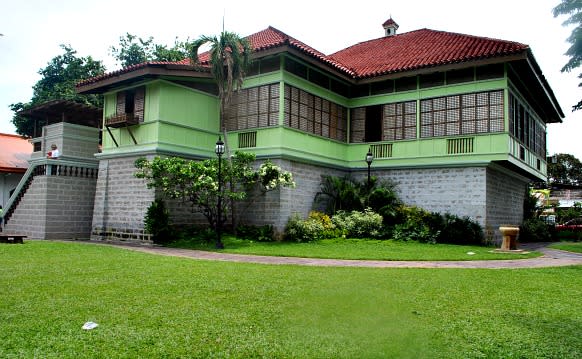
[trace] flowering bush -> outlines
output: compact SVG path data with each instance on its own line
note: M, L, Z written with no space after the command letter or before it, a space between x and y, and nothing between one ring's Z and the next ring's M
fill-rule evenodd
M330 217L323 213L315 211L311 211L307 219L303 220L296 214L290 218L285 229L285 240L297 242L307 242L327 238L334 238L340 236L341 232L338 232Z
M368 237L376 238L381 237L383 233L383 218L380 214L373 212L369 207L363 211L350 211L352 212L338 211L332 218L332 222L346 237L355 238L370 238Z
M274 164L269 160L267 160L260 166L257 172L258 174L258 181L262 187L263 191L267 191L281 187L295 187L295 182L293 181L293 177L291 173L283 170L278 166Z

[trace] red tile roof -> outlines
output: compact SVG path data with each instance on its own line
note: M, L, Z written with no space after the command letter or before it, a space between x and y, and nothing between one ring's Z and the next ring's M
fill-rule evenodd
M515 42L427 29L423 29L400 34L389 37L384 37L360 43L352 46L328 56L303 43L273 27L268 28L247 37L255 53L271 49L288 46L301 52L355 79L368 78L388 74L436 66L524 53L530 48L526 45ZM83 81L79 83L78 87L147 67L164 66L192 67L188 59L176 62L148 62L132 66ZM208 59L208 52L200 54L200 63L207 71Z
M342 63L356 73L356 78L367 78L392 73L414 70L422 68L444 65L517 54L526 52L529 46L515 42L427 29L423 29L388 37L384 37L360 43L337 52L328 57Z
M18 135L6 134L0 133L0 173L24 173L28 166L28 160L33 150L32 144L27 140Z

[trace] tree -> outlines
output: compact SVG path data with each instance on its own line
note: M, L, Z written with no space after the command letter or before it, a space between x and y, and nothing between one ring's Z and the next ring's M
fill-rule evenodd
M148 188L155 188L161 191L163 196L170 199L179 199L190 203L193 212L202 213L206 218L211 228L216 229L226 221L229 213L233 214L232 209L234 203L247 198L247 193L257 186L262 194L283 187L291 187L295 186L291 173L285 171L267 160L256 170L252 168L256 155L237 151L230 161L222 161L222 178L225 184L230 182L231 186L222 186L222 192L218 191L218 159L211 159L200 161L191 161L176 157L164 158L156 157L150 161L145 158L136 159L135 165L138 170L135 174L136 177L146 179ZM220 196L223 204L222 212L218 213L218 200Z
M149 38L145 39L126 32L126 36L120 36L119 45L109 47L110 53L122 67L126 67L150 61L166 61L170 62L179 61L187 58L190 52L191 42L187 41L180 41L176 37L173 47L154 43L154 38L150 36Z
M220 125L226 142L227 138L226 133L226 128L224 124L224 114L234 92L242 87L243 82L247 72L250 69L252 48L248 40L232 32L223 31L219 37L213 36L202 36L197 40L193 42L190 51L190 59L195 64L199 64L199 59L198 52L201 46L205 44L210 44L210 58L211 72L218 86L220 105ZM227 152L228 150L228 144L226 143Z
M565 154L561 153L556 155L556 163L548 163L548 167L547 171L550 184L580 185L582 185L582 162L574 156L570 154Z
M33 121L18 115L19 111L25 110L47 101L56 100L68 100L94 106L101 107L103 102L101 95L81 95L76 92L75 85L82 80L103 74L106 70L101 61L94 60L91 56L83 57L76 56L76 51L72 49L69 45L61 45L64 53L55 57L46 66L37 72L43 77L33 86L33 95L30 101L26 103L21 102L10 105L11 110L15 112L12 121L16 128L17 133L24 136L31 136L33 133Z
M570 57L570 60L565 64L561 70L563 72L569 72L579 67L582 62L582 0L560 0L562 2L553 9L554 18L563 14L569 17L563 22L563 26L576 25L571 34L567 40L571 45L565 54ZM572 107L573 111L582 109L582 100ZM582 78L582 73L577 77ZM580 83L578 87L582 87L582 83Z

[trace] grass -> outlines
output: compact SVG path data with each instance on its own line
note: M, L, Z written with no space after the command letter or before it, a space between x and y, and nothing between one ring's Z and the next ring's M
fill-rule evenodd
M29 241L22 245L0 245L0 347L0 358L168 358L191 357L244 358L522 358L541 357L578 358L582 356L582 311L582 266L560 268L501 270L473 269L394 269L309 267L204 261L151 255L95 244ZM90 331L80 329L86 321L95 321L100 327Z
M561 242L557 243L550 244L550 248L558 249L573 252L582 253L582 242Z
M417 260L444 261L514 259L538 257L542 253L536 252L522 254L493 252L493 248L488 247L440 244L430 244L414 242L404 242L389 240L329 239L306 243L274 242L258 242L243 240L227 235L223 240L225 247L223 251L228 253L315 258L354 259L374 260L407 261ZM216 251L213 243L207 243L180 241L170 245L175 247Z

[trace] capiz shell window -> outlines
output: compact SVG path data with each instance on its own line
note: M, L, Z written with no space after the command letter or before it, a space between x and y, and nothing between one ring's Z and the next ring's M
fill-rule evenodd
M483 133L495 133L504 131L504 111L503 90L492 91L448 96L422 100L421 103L421 138L433 137L452 136Z

